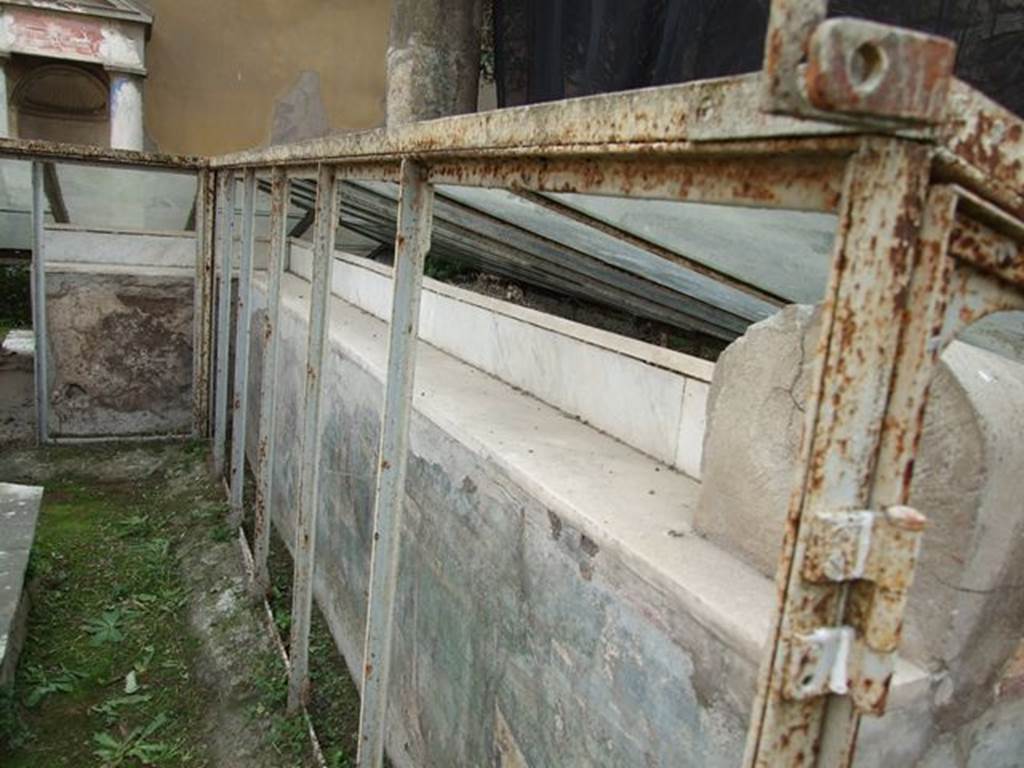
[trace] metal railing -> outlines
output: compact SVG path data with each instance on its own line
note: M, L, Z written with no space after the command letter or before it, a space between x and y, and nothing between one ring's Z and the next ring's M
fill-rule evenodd
M806 417L799 475L795 481L778 579L779 604L750 725L745 765L850 765L861 715L883 713L924 518L906 505L931 377L944 346L966 325L992 312L1024 308L1024 122L951 77L950 49L926 36L845 19L824 21L823 3L776 0L764 73L450 118L384 131L346 135L198 160L0 140L0 156L35 159L88 162L198 169L199 174L194 389L196 433L212 433L216 465L229 476L235 521L242 513L248 388L244 363L228 381L230 350L244 362L254 331L264 340L253 542L257 592L266 589L275 453L274 400L290 177L317 177L300 491L294 557L289 707L302 706L308 691L307 662L320 461L322 376L340 180L394 181L400 185L392 315L377 475L359 743L361 766L381 765L422 272L431 237L433 188L442 184L499 187L527 193L568 192L835 213L838 223ZM253 216L257 175L269 177L272 203L265 326L252 328ZM242 226L235 340L230 341L235 177L243 178ZM855 79L856 56L866 56L884 71ZM42 254L36 253L36 312L43 313ZM226 457L228 416L233 423L232 456Z

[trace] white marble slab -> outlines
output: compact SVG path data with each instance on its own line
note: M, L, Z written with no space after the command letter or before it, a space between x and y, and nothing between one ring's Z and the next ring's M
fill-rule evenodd
M35 341L34 331L30 330L12 330L7 333L2 346L3 351L13 354L25 355L30 356L34 355Z
M677 450L674 465L683 472L697 479L701 478L702 453L706 423L706 413L709 384L695 379L687 378L683 398L682 411L679 427Z
M78 263L85 264L184 268L195 269L196 249L195 234L190 232L141 232L89 229L65 226L50 226L45 229L45 251L48 268L52 263Z
M703 408L713 363L568 321L427 279L421 305L420 336L432 345L659 460L698 479L704 419ZM336 296L379 318L389 318L391 302L390 268L345 254L334 262L332 288ZM309 280L312 270L312 253L307 243L291 240L290 271ZM686 393L690 380L694 385L688 400Z

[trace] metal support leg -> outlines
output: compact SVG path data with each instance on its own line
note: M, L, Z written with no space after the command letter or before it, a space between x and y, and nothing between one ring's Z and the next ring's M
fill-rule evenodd
M820 557L812 555L816 532L838 512L873 509L872 479L900 344L900 325L892 319L901 316L914 272L927 183L928 163L927 148L907 142L867 140L854 160L845 193L829 291L827 295L804 431L802 467L791 501L778 579L781 605L765 662L748 738L745 766L793 765L843 767L851 762L861 712L882 706L891 676L891 660L900 634L898 625L881 638L867 637L854 608L857 601L849 580L824 581L810 577ZM821 638L842 638L845 669L832 671L838 687L804 696L793 693L816 675L800 668L804 660L825 657L810 651ZM912 569L913 555L902 560Z
M214 441L213 456L214 470L217 475L223 475L225 461L230 355L229 347L232 289L234 220L235 212L235 173L229 170L218 173L217 185L216 242L215 258L219 282L216 329L216 369L214 389Z
M308 333L305 398L303 424L300 498L294 548L294 572L288 696L288 712L293 713L306 703L308 695L308 650L312 602L317 510L319 505L318 483L320 456L320 407L323 387L321 377L327 347L330 286L337 223L338 193L333 166L320 165L318 176L313 252L313 272Z
M33 253L31 277L32 312L35 343L34 365L37 444L42 445L49 440L48 420L49 414L46 297L44 233L45 213L44 163L36 160L32 165L32 193Z
M214 275L213 252L213 225L215 192L213 171L201 170L197 178L196 225L196 268L194 285L193 328L193 437L206 437L209 430L209 387L210 377Z
M270 248L267 269L267 299L264 329L259 426L259 445L257 453L256 486L254 513L254 585L258 596L266 595L270 587L270 578L267 564L272 523L273 474L275 469L276 421L275 402L278 352L280 340L279 324L281 285L286 258L287 236L288 179L284 169L276 168L272 171L271 191Z
M394 287L389 344L386 387L375 499L374 529L366 636L365 640L359 740L357 763L365 768L382 766L391 647L400 547L401 516L404 497L422 279L425 257L430 245L433 193L422 168L413 161L404 159L401 172L401 189L395 251Z
M240 525L243 515L243 500L245 476L245 452L247 417L250 333L252 318L251 303L254 239L256 173L254 169L245 169L243 180L242 233L236 311L236 331L234 381L232 404L232 426L230 491L231 525Z

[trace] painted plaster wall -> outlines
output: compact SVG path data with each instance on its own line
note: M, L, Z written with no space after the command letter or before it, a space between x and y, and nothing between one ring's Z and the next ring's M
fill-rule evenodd
M603 766L721 766L739 764L757 666L775 600L771 582L694 534L690 526L698 485L679 473L661 471L652 495L635 479L645 471L639 453L423 343L419 350L393 671L390 750L396 765ZM332 299L330 355L325 369L324 418L315 592L338 644L357 680L361 663L376 458L387 326L339 299ZM857 766L1013 766L1022 744L1017 722L1022 700L1010 689L977 717L952 728L935 715L940 677L899 660L887 717L864 721ZM308 283L286 275L277 399L279 433L273 505L276 527L286 542L292 541L299 463L296 427L302 420ZM250 360L249 423L256 424L261 356L258 342ZM253 312L262 313L262 286L258 279ZM628 472L608 457L631 454ZM248 450L253 457L258 434L250 428ZM523 457L535 451L543 456L531 464Z
M125 270L100 273L93 271L47 271L47 320L50 357L50 431L53 436L100 436L187 433L191 426L192 318L193 282L190 276L175 276L142 267L132 267Z
M215 154L276 141L292 141L333 130L365 129L384 123L385 70L390 4L376 0L349 0L343 3L320 0L216 0L154 0L155 21L146 54L148 73L144 95L147 134L156 147L167 152Z
M712 631L682 607L672 591L647 577L636 559L509 474L486 450L417 411L413 423L391 698L391 755L398 765L484 765L733 766L739 761L756 664L725 650ZM336 329L324 375L322 501L318 516L316 591L339 645L353 671L360 669L371 534L374 476L382 394L379 360L370 361L343 340L384 330L382 323L350 309L363 319L334 317ZM303 304L293 298L285 306L277 396L279 434L274 498L275 522L287 542L292 539L299 459L295 425L300 424L306 331ZM446 376L470 391L474 379L504 396L492 406L509 412L529 397L446 357L462 376ZM553 429L589 430L550 407L531 401ZM257 344L251 362L250 418L255 419L259 393L260 356ZM595 442L614 442L590 429Z
M54 436L98 436L187 433L191 430L192 336L195 237L189 234L104 231L67 227L52 227L45 230L47 327L49 345L50 429Z

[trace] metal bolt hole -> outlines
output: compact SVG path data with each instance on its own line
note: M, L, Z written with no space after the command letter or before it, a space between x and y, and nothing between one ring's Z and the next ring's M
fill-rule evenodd
M864 42L854 50L849 67L851 82L858 91L869 91L875 88L881 80L887 69L887 60L881 48L875 42Z

